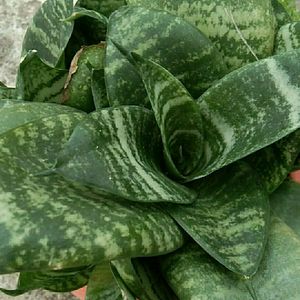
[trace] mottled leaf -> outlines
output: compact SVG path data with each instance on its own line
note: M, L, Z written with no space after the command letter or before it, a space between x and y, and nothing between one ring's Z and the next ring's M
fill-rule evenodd
M174 16L162 11L150 10L140 7L123 7L111 16L109 20L107 36L108 40L105 73L109 100L111 105L115 106L127 104L146 105L148 101L146 95L141 79L136 71L114 45L111 40L121 45L128 51L134 51L146 58L151 59L163 66L182 81L192 95L196 98L216 81L227 73L221 54L218 52L209 39L193 26L182 19Z
M72 61L67 82L66 82L62 101L66 105L74 107L82 110L87 112L91 112L95 109L94 105L92 89L92 75L93 69L100 70L104 69L103 63L105 52L105 43L99 43L101 44L81 48L77 53Z
M266 147L247 157L246 160L256 171L260 176L262 185L264 185L269 195L270 194L279 187L293 169L296 159L300 151L300 131L299 129L277 142L267 147Z
M87 9L96 11L108 17L109 15L120 7L126 4L124 0L80 0L78 3L78 5Z
M108 20L105 16L96 11L92 10L88 10L84 8L80 7L74 7L74 11L73 11L72 15L65 19L64 21L69 22L75 21L77 19L84 17L88 17L96 20L105 25L107 24Z
M296 49L300 49L300 22L293 22L295 23L290 23L285 25L280 28L277 34L275 42L275 53L277 54Z
M230 163L271 144L296 130L300 125L300 86L299 82L300 74L300 51L292 51L251 64L226 76L204 94L198 100L203 120L205 141L204 161L199 176L204 176Z
M107 261L106 263L96 266L93 271L89 279L85 300L116 300L120 298L121 292L113 276L110 265Z
M64 22L63 20L70 16L73 11L73 1L57 0L46 0L33 18L33 19L26 32L23 42L22 57L24 58L30 50L36 50L39 58L46 64L52 67L56 67L61 59L66 46L73 31L73 22Z
M295 233L281 221L278 219L274 218L271 224L269 240L264 258L260 267L256 275L251 279L243 278L239 278L235 275L216 262L201 249L194 245L188 245L174 253L162 258L161 261L162 269L166 279L179 298L183 300L201 299L205 300L212 299L237 300L266 299L270 300L281 299L297 299L300 292L300 241Z
M286 9L279 0L271 0L274 11L277 23L277 28L279 28L284 25L293 21Z
M47 102L62 103L62 95L65 82L67 78L68 71L60 69L50 67L40 60L36 51L30 51L26 56L21 63L19 67L17 79L17 85L16 94L17 98L23 100L27 101L42 102Z
M122 106L124 107L104 109L93 113L76 127L70 139L59 156L55 171L67 178L98 187L108 192L133 201L146 202L158 202L191 203L195 198L195 193L165 176L160 168L161 160L161 145L159 132L152 112L144 108L131 106Z
M57 176L37 177L31 176L19 169L15 162L1 155L0 178L0 207L1 211L0 230L1 243L0 248L0 274L21 271L28 271L52 269L56 270L100 263L121 257L150 256L162 254L172 251L181 246L183 242L183 236L172 219L153 206L119 202L118 199L95 193L92 189L70 183Z
M224 60L230 70L236 69L253 61L267 57L272 54L276 23L273 8L270 0L264 1L257 0L243 1L230 0L222 1L200 0L196 1L192 0L127 0L128 4L135 5L141 5L145 7L165 10L182 18L194 25L210 39L224 56Z
M186 206L166 206L165 208L171 215L197 243L213 257L229 269L234 272L247 276L251 276L256 272L262 257L267 236L267 231L269 220L269 204L267 195L258 175L245 163L240 162L221 170L202 180L193 182L191 185L198 193L198 198L192 205Z
M98 110L102 108L108 107L109 105L106 92L106 88L104 74L104 69L102 70L93 70L92 73L91 86L95 109Z
M272 194L270 199L271 207L275 214L278 216L296 232L300 236L300 184L290 181L286 181Z

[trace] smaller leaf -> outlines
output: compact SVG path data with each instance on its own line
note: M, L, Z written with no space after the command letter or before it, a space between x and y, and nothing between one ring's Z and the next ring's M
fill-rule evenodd
M16 99L15 92L15 88L12 88L8 87L1 82L0 83L0 100L7 99Z
M293 50L298 49L300 48L300 21L298 22L297 22L286 24L280 28L277 34L275 42L275 54L278 54Z
M83 17L88 17L94 19L98 21L104 25L107 25L108 21L108 19L103 15L93 10L88 10L84 8L80 7L74 7L74 9L72 15L65 19L64 21L69 22L71 22Z
M288 23L292 22L292 19L286 9L279 0L272 0L272 4L277 22L277 27L279 28Z

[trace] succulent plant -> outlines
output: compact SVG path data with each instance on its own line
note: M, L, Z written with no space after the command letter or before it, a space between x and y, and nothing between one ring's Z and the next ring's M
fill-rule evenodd
M71 291L87 285L87 300L137 299L141 300L250 299L297 299L300 294L300 185L289 180L287 175L299 165L300 135L300 25L277 0L222 1L197 0L94 0L46 0L26 31L15 89L0 85L0 274L20 272L17 288L13 290L0 289L12 297L39 288L60 292Z

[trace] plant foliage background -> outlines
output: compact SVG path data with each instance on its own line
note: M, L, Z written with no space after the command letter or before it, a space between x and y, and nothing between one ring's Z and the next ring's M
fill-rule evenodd
M243 6L229 2L221 13L217 5L215 13L223 16L224 24L219 24L209 10L186 9L186 2L129 1L129 6L121 8L108 19L111 12L124 4L119 1L107 3L82 1L74 8L71 2L48 0L36 15L25 36L16 88L1 87L0 133L1 153L1 231L2 239L0 263L1 273L21 271L17 291L2 291L13 296L38 288L61 292L75 289L88 283L88 299L119 299L123 293L130 299L174 299L211 298L260 299L291 298L298 294L299 246L296 199L299 194L299 185L284 181L293 167L299 152L299 74L298 25L279 3L251 1ZM252 31L242 31L246 13L254 9L257 16L248 25ZM272 289L285 278L287 284L280 290ZM228 35L220 32L227 27Z

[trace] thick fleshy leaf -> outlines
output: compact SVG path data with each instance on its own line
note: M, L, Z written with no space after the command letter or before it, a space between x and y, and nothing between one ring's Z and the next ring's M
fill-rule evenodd
M100 0L96 1L92 0L80 0L78 3L78 5L87 9L96 11L108 17L112 12L116 10L120 7L126 4L125 1L126 0Z
M19 67L17 79L17 85L16 94L17 98L23 100L27 101L42 102L48 102L61 103L64 85L66 81L68 72L67 70L58 69L50 67L40 60L36 51L30 51L26 56L21 63Z
M300 127L300 85L297 79L300 75L300 50L295 50L248 65L227 75L200 97L198 101L199 109L192 112L199 115L198 120L202 119L203 128L200 134L201 126L197 127L197 136L204 136L203 146L190 162L185 162L186 166L190 163L194 168L184 178L188 181L203 177L223 167L279 140L291 133ZM156 116L161 116L162 122L166 116L161 113L160 107L154 106L158 103L171 105L173 101L191 101L182 84L163 68L150 62L143 62L141 74L147 87L148 96L151 100ZM162 132L164 140L168 138L167 134L172 137L172 130L178 135L177 131L181 126L181 116L178 122L169 126L169 131ZM174 106L169 115L175 116L180 115L181 110ZM174 150L169 148L169 152L181 153L180 148L175 144ZM168 106L164 106L163 114L167 111ZM187 123L192 124L194 120ZM136 59L138 55L133 55ZM173 146L169 143L168 147Z
M64 91L63 100L62 100L65 105L71 106L82 110L87 112L91 112L95 109L94 104L91 83L92 85L92 75L93 69L98 70L103 70L104 66L105 44L103 43L99 43L101 44L85 47L78 51L73 60L70 69L68 78L65 87Z
M0 100L5 99L14 99L16 98L15 93L15 88L11 88L6 86L1 82L0 83Z
M141 7L123 7L110 17L108 27L108 40L105 73L109 100L111 105L117 106L126 104L147 105L147 101L146 93L141 80L137 72L115 46L111 40L121 45L128 51L134 51L146 58L151 59L165 67L183 83L195 98L199 97L201 94L217 80L224 76L227 72L221 55L208 38L190 24L182 19L163 11L151 10Z
M296 50L279 55L249 65L226 76L217 84L210 89L198 100L203 120L205 140L205 159L204 166L199 172L199 176L204 176L226 165L273 143L296 130L300 127L300 85L298 79L300 75L300 51Z
M96 20L105 25L108 23L108 19L103 15L96 11L92 10L88 10L84 8L80 7L74 7L74 11L73 11L72 15L65 19L64 21L70 22L83 17L88 17Z
M194 25L210 39L211 39L219 50L224 56L225 61L231 71L253 61L267 57L272 54L276 23L273 8L270 0L264 1L257 0L243 1L230 0L222 1L200 0L196 1L192 0L127 0L128 4L137 5L141 5L145 7L158 9L167 11L184 19Z
M15 162L1 156L0 181L0 206L1 210L0 235L1 239L0 252L0 273L54 269L61 269L101 263L121 257L151 256L163 254L174 250L183 244L183 236L173 220L158 209L152 206L119 202L116 198L100 195L89 188L72 184L56 176L38 177L31 176L19 169Z
M240 278L217 263L202 250L195 245L188 245L174 253L162 258L161 261L162 269L166 279L177 295L181 300L202 299L219 299L230 300L235 299L239 300L264 299L272 300L279 299L297 299L300 292L300 241L295 233L281 221L278 219L272 219L271 230L269 240L264 258L258 272L252 279Z
M108 107L109 105L108 98L107 100L106 87L104 73L104 69L102 70L93 70L92 73L91 86L94 104L94 105L97 111L98 110L102 108Z
M85 300L118 300L121 295L121 291L118 286L111 271L110 265L107 261L106 263L96 266L93 271L89 279Z
M286 181L272 194L270 199L271 207L275 214L278 216L296 232L300 236L300 184L290 181Z
M73 11L73 1L59 0L46 0L33 18L32 22L29 26L26 32L23 43L22 56L24 58L30 50L36 50L39 58L46 64L52 67L56 67L61 59L66 46L73 31L73 22L64 22L63 20L70 16Z
M277 34L275 44L275 53L277 54L296 49L300 49L300 22L293 22L295 23L290 23L285 25L280 28Z
M186 204L194 201L196 195L193 191L173 181L164 175L160 168L161 160L161 145L159 132L152 112L142 107L124 106L123 107L104 109L93 113L76 127L69 141L60 154L54 170L67 178L98 187L106 191L127 199L140 202L169 202Z
M277 23L277 28L279 28L284 25L293 21L291 17L285 8L279 0L272 0L272 4L274 11Z
M151 300L174 300L174 295L168 287L162 277L156 260L151 258L149 259L124 259L112 262L112 264L117 270L119 275L132 293L136 299Z
M201 160L203 152L203 130L201 112L197 104L187 91L175 77L165 69L159 65L151 61L144 59L135 53L131 54L139 71L147 91L156 121L160 129L168 171L174 176L183 177L187 176L193 172L195 168L199 167L199 161Z
M299 129L277 142L269 146L264 148L249 156L245 159L256 171L259 175L262 183L269 194L276 190L286 178L293 169L296 159L300 151L300 131Z
M205 179L193 182L191 185L198 193L198 199L192 204L188 206L166 206L166 210L202 248L226 267L232 271L247 276L251 276L256 272L262 257L267 237L267 231L269 220L269 205L268 198L263 186L260 182L260 177L245 163L238 162L213 174Z

